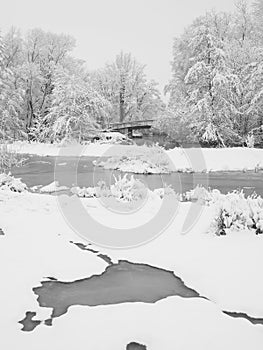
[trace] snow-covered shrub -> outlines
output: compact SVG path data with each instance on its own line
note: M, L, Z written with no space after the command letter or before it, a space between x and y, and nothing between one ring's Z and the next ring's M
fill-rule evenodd
M216 215L211 227L217 235L225 235L233 231L248 230L253 230L257 234L263 234L263 199L259 196L254 195L246 198L242 191L235 191L224 196L221 196L216 205Z
M255 229L256 234L263 234L263 199L259 196L255 196L253 197L249 197L248 200L251 212L252 228Z
M138 200L144 198L147 190L146 186L140 181L132 176L125 174L123 177L119 176L118 178L114 177L115 181L109 188L104 181L100 181L97 187L91 187L85 188L73 187L70 191L80 197L89 198L95 197L100 198L102 197L107 198L111 197L123 202L129 202Z
M208 205L215 202L217 200L218 200L221 195L220 191L215 189L213 190L207 189L201 185L197 185L195 188L183 194L183 199L186 201L191 201L198 202L205 205Z
M72 187L71 190L72 193L75 194L80 197L85 198L91 198L96 197L96 188L92 187L86 187L81 188L79 187Z
M118 170L123 172L127 172L141 174L157 174L170 173L172 170L172 165L170 159L165 154L163 149L158 146L153 146L149 147L145 146L141 146L126 151L126 153L117 157L112 157L108 159L97 164L98 165L110 170Z
M132 159L122 159L120 163L117 167L118 170L124 172L130 172L140 174L163 174L171 172L165 167L156 164L150 160L134 158Z
M175 191L172 187L168 186L164 186L166 187L156 189L152 192L154 193L159 197L162 199L166 196L175 196L179 202L183 201L183 195L175 192Z
M157 167L162 168L168 172L170 172L171 168L170 170L171 163L163 148L158 145L153 145L155 146L146 147L145 146L144 151L140 157L141 160L149 163Z
M138 200L142 199L145 195L145 193L147 190L146 186L139 180L135 179L133 175L129 177L126 173L123 177L119 176L117 180L117 178L115 178L115 182L111 187L111 192L116 199L123 201L131 201Z
M102 182L98 191L100 195L106 197L112 196L119 201L126 202L136 201L144 198L145 194L147 190L146 186L139 180L134 178L134 176L128 176L126 173L123 177L119 176L118 178L114 177L115 183L111 185L109 191Z
M27 190L27 185L20 181L22 180L18 178L14 178L11 174L2 173L1 175L0 173L0 190L9 190L15 192L23 192Z
M79 144L77 140L72 137L72 135L68 135L66 136L56 143L61 147L74 146Z
M116 157L111 157L104 161L100 161L94 160L93 163L96 166L102 167L106 170L116 170L118 167L122 158L123 157L119 157L115 156Z
M101 132L96 136L94 138L94 142L101 144L119 144L126 143L131 144L132 142L133 141L129 140L127 136L119 132Z

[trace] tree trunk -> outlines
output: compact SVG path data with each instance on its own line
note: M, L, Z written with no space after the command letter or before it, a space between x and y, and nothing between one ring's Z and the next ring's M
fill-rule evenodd
M28 131L32 127L32 123L34 118L33 105L31 100L30 99L27 103L27 123L26 127Z
M119 100L120 114L120 118L119 119L121 123L124 120L125 116L125 110L124 106L125 100L125 88L123 85L120 90L120 96L119 94L120 99Z
M32 127L32 123L34 118L34 113L32 97L32 82L31 80L27 89L27 110L26 123L26 127L28 134L31 127Z

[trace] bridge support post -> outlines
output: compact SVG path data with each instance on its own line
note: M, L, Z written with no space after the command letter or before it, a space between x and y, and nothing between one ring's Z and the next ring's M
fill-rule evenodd
M132 128L128 128L128 137L130 138L134 137L133 136Z

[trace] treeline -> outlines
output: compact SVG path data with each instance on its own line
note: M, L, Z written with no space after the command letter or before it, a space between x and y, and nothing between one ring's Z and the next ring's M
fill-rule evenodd
M252 6L248 6L245 0L237 2L235 13L224 13L210 12L196 19L173 43L172 78L165 90L169 95L168 107L163 102L156 83L146 78L145 66L139 63L129 54L119 53L114 61L95 71L88 70L84 62L71 56L76 41L70 36L51 33L38 29L31 30L23 37L17 29L12 28L7 34L0 36L0 139L35 139L41 141L50 141L70 136L80 140L86 139L95 129L108 127L111 122L135 119L157 119L156 128L170 136L178 142L197 141L210 146L228 145L253 144L252 134L260 131L263 136L263 0L255 0Z
M172 78L165 90L170 93L169 107L165 115L158 123L159 127L178 140L191 141L195 140L212 145L229 145L240 144L245 141L252 132L259 129L263 124L263 0L257 0L250 8L245 1L239 1L236 5L235 14L210 12L196 19L184 32L180 37L175 38L173 46Z
M82 140L88 137L90 133L99 128L106 128L110 122L134 119L144 119L156 117L164 111L164 106L155 82L147 80L144 66L139 63L129 54L121 53L117 55L115 61L96 71L89 71L84 61L72 57L72 51L75 45L75 40L70 36L51 33L38 29L31 30L23 37L16 28L11 28L9 32L4 35L0 36L0 139L5 140L24 139L44 141L51 141L68 137L76 138Z

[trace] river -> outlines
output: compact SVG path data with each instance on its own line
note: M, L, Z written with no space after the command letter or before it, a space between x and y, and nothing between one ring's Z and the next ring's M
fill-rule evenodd
M30 187L38 185L46 185L54 181L54 170L56 164L56 170L59 174L60 184L69 187L76 186L83 187L96 186L99 180L103 180L107 183L113 180L113 175L118 176L121 172L105 170L99 167L94 167L92 161L97 158L91 157L83 157L79 158L69 157L60 157L58 162L55 157L47 156L43 157L37 156L30 156L22 167L12 168L11 172L15 177L19 177ZM135 177L141 180L151 189L159 188L165 185L169 185L174 188L176 192L183 193L194 188L198 184L203 184L213 189L217 189L224 193L238 189L243 189L246 194L251 194L254 192L263 196L263 176L262 172L255 173L254 171L240 172L230 172L223 171L219 172L212 172L207 174L203 173L177 173L158 175L135 175ZM72 184L72 171L76 170L76 182Z

